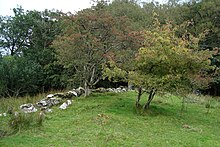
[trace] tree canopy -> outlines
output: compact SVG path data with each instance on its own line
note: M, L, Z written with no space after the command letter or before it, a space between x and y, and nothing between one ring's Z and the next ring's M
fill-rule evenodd
M105 4L102 4L92 8L93 9L86 9L79 12L75 15L67 16L63 23L64 26L62 35L57 38L53 43L59 55L59 59L65 66L69 66L74 67L76 72L76 76L81 79L81 81L84 85L85 89L91 88L93 86L102 78L102 66L106 61L106 57L111 53L116 52L120 52L131 49L139 45L134 40L138 33L131 29L127 20L127 17L114 17L109 13L105 10ZM90 92L86 90L87 91L86 96Z
M188 91L192 90L194 86L208 86L208 82L201 82L201 79L207 77L207 73L211 69L210 64L209 58L211 57L210 52L206 50L202 51L198 49L198 39L194 38L189 39L184 37L185 38L179 38L175 36L175 28L169 23L161 26L157 18L155 18L154 25L154 29L144 32L145 40L143 46L138 51L134 59L133 60L133 64L129 64L130 68L123 68L119 62L118 68L114 68L117 66L117 61L110 62L116 65L111 69L107 68L105 75L114 78L114 76L121 76L125 77L127 72L127 81L135 84L136 86L145 88L150 90L150 96L144 108L148 108L155 94L156 90L173 92L182 91ZM137 105L138 105L140 97L138 97ZM125 61L123 64L127 64ZM209 78L205 79L209 81Z

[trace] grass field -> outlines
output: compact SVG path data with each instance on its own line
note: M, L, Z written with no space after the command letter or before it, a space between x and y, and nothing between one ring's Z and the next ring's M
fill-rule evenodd
M36 146L53 147L86 146L130 146L141 147L150 146L157 147L176 146L178 147L183 146L187 147L194 146L214 147L220 146L220 103L217 99L213 100L203 97L188 96L187 99L189 103L185 103L184 111L181 111L182 105L182 99L172 95L160 96L156 96L152 103L150 110L145 112L141 109L137 109L134 107L136 94L135 92L117 93L94 94L86 99L82 97L75 99L72 105L65 110L58 109L58 106L53 107L53 112L46 115L43 126L39 127L34 126L26 129L23 129L11 135L0 138L0 146L5 147L17 147ZM7 129L7 122L10 117L0 117L0 130ZM1 107L0 112L1 114L6 108L8 103L13 103L14 100L8 100L0 100ZM21 102L32 102L37 101L36 99L24 98L26 99L14 101L14 107L18 107ZM147 97L145 94L141 102L143 104ZM209 110L205 106L208 102L211 106ZM38 99L43 96L39 96Z

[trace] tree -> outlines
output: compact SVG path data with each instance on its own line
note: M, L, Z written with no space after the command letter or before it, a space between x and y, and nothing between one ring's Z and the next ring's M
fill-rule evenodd
M139 101L141 96L143 92L142 88L146 88L149 92L149 96L147 101L145 105L144 104L144 109L148 109L152 100L157 91L167 91L172 92L189 91L193 89L197 85L207 86L207 82L200 83L199 81L205 78L207 74L208 69L210 69L210 55L209 51L199 51L197 47L199 39L195 38L192 38L189 40L185 38L179 38L175 36L175 28L169 23L160 27L159 19L155 19L154 24L154 29L149 31L145 31L145 41L144 46L139 49L137 54L135 58L133 58L133 65L131 64L129 70L121 68L120 64L117 64L117 62L113 62L114 67L106 71L112 71L111 74L107 73L107 76L112 74L119 75L114 69L120 69L120 73L127 73L127 80L133 83L140 88L138 90L139 93L137 98L136 105L139 106ZM206 80L210 80L207 77Z
M1 49L4 49L7 54L13 55L20 54L23 48L27 48L28 44L28 40L29 36L31 33L29 26L29 21L28 16L27 18L24 11L20 6L19 8L15 8L13 9L14 13L15 16L11 17L12 16L4 16L6 17L1 16L0 33L0 45Z
M55 49L51 46L52 42L55 38L55 36L61 33L61 27L60 22L62 13L58 11L55 11L45 10L41 12L37 11L27 11L26 14L31 19L30 21L31 35L28 39L29 41L29 45L27 49L23 50L23 56L29 60L38 64L42 67L43 73L44 73L43 80L41 80L42 90L45 91L52 89L61 89L66 86L62 84L59 85L59 83L62 83L63 72L64 70L63 66L58 63L57 64L57 59Z
M143 28L148 28L151 23L151 18L141 7L138 1L132 0L114 0L107 8L108 10L113 16L118 17L124 17L124 16L128 17L132 27L136 30L143 30Z
M63 73L66 72L62 65L58 63L56 55L55 50L51 45L56 35L58 35L61 31L60 25L60 21L62 13L58 11L54 11L46 10L41 12L37 11L25 11L20 7L18 8L14 8L14 16L1 17L2 19L0 27L0 32L1 38L0 47L5 57L2 58L2 64L0 72L0 75L2 75L2 82L9 82L9 84L3 84L5 88L1 90L0 94L6 96L7 92L7 96L24 94L28 93L33 94L42 91L46 91L52 89L63 89L67 84L68 75ZM32 71L34 76L39 78L31 78L32 76L28 73ZM21 77L21 73L23 69L21 65L25 66L25 70ZM33 69L34 69L39 72L37 76ZM27 76L31 77L24 80L22 79ZM28 62L34 66L28 65ZM6 56L7 54L14 57ZM15 90L20 88L22 90ZM26 73L27 75L23 74ZM11 92L16 91L18 92Z
M139 35L130 28L126 17L122 17L116 18L106 11L106 3L98 3L97 6L91 7L93 8L83 10L74 15L67 16L64 22L64 26L63 33L53 42L53 46L57 49L59 60L61 63L67 67L74 67L77 73L76 75L81 81L84 85L85 89L85 96L89 95L91 87L95 85L102 77L102 66L107 60L107 56L112 53L117 51L121 53L129 50L136 46L135 37Z
M179 9L179 13L181 17L176 17L178 24L183 24L183 22L187 22L187 25L181 29L178 30L178 34L182 35L183 34L184 34L186 30L191 34L192 34L197 37L202 33L206 35L199 41L199 45L201 49L209 49L210 51L214 51L214 54L213 54L211 59L212 63L212 65L216 66L216 70L210 71L209 72L213 74L213 80L210 84L210 87L206 90L204 89L205 93L207 93L215 95L219 95L219 78L218 74L219 66L219 61L220 55L217 50L219 50L220 44L220 39L219 41L220 36L219 17L220 8L219 4L219 0L204 0L198 1L192 0L187 3L184 3Z
M40 91L39 90L39 89L42 78L43 75L41 66L35 62L29 61L22 57L12 56L4 56L0 61L0 96L9 97L15 96L16 97L20 95L24 95L28 93L30 94L34 94Z

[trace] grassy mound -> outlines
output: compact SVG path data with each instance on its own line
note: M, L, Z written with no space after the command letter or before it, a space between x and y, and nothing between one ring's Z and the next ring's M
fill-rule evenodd
M60 110L57 106L53 107L53 113L47 114L42 127L34 127L22 130L12 135L0 138L0 145L5 147L10 146L22 147L27 146L44 146L48 147L55 146L220 146L220 126L220 106L218 100L208 100L202 97L188 97L182 112L182 99L171 95L167 95L162 97L156 96L152 103L151 109L144 113L142 108L138 109L134 107L135 103L136 93L130 92L114 94L113 93L98 94L94 94L87 98L81 98L75 99L72 105L65 110ZM0 117L0 128L6 126L8 118L6 117ZM1 105L5 106L1 108L6 108L7 100L0 100ZM143 105L148 96L144 95L141 102ZM210 104L210 108L206 108L207 102ZM17 106L20 102L16 102Z

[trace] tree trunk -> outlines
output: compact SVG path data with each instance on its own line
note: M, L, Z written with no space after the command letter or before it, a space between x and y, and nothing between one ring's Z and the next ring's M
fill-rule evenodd
M91 90L87 82L86 81L84 85L85 91L85 97L89 96L91 94Z
M152 101L156 92L156 89L152 88L149 95L148 100L144 106L145 111L147 109L149 109L151 101Z
M136 107L139 107L140 106L140 102L139 104L141 97L142 93L143 95L142 88L143 87L138 87L138 94L136 102Z

